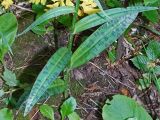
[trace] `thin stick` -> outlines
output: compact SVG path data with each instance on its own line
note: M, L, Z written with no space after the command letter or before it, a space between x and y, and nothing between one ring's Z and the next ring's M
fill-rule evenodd
M104 73L112 79L121 84L133 90L135 89L121 82L112 76L107 73L107 72L103 70L99 67L93 63L92 62L88 62L93 65Z
M30 9L25 8L21 6L14 4L13 5L13 6L22 10L32 12L34 13L34 11Z
M33 119L37 114L39 111L40 110L37 110L30 120L34 120ZM48 101L50 97L48 97L43 103L43 104L47 102Z

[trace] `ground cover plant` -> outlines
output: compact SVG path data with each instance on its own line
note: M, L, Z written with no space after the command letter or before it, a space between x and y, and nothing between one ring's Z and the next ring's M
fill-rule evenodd
M1 74L0 85L0 119L5 120L11 120L15 119L20 120L43 120L47 119L56 120L63 120L67 119L72 120L125 120L160 120L160 98L159 94L160 90L160 85L159 72L160 74L159 59L160 39L159 12L160 0L118 0L38 0L22 1L2 0L0 7L0 38L1 42L0 47Z

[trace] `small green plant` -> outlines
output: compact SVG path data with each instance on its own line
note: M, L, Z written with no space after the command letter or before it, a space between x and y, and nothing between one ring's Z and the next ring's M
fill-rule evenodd
M61 118L63 120L66 118L68 118L70 120L80 120L80 117L79 116L75 111L77 104L75 98L71 97L69 98L63 102L63 103L60 108ZM53 107L51 107L48 105L45 104L40 106L40 111L43 116L51 120L54 120L54 112L52 108Z
M77 20L77 13L79 6L79 0L77 0L75 9L72 7L60 7L50 10L42 15L25 30L20 34L19 35L19 36L27 32L32 29L36 26L40 24L49 19L54 18L61 15L72 13L74 13L72 27L69 41L67 47L60 48L49 60L37 78L37 79L33 86L29 96L27 100L24 115L28 114L28 113L46 91L50 84L57 78L60 73L64 70L65 76L64 75L65 81L69 81L70 77L70 72L71 70L80 66L86 63L91 59L95 57L105 49L111 45L118 37L123 34L123 33L134 20L139 12L142 12L148 10L156 9L158 8L150 7L146 7L140 6L124 8L117 8L104 11L101 12L97 14L93 14L86 17L78 21ZM76 51L72 54L72 49L73 41L75 34L77 34L83 31L96 26L102 24L99 28L82 43Z
M13 115L12 111L7 108L4 108L0 110L0 119L3 120L13 120Z
M160 52L159 54L160 47L160 43L154 40L155 41L150 41L147 47L145 48L144 49L145 52L131 59L131 60L136 67L144 72L143 77L140 79L139 80L140 86L141 84L141 89L144 89L150 86L151 82L155 82L154 83L156 86L159 92L160 92L160 80L157 76L159 75L160 71L160 67L157 63L159 62Z
M102 111L102 115L104 120L109 120L107 119L112 120L152 120L151 116L145 111L145 109L134 100L133 99L126 96L120 95L115 95L111 101L107 100L105 105L103 107Z
M62 119L63 120L67 117L70 119L68 120L74 120L72 119L76 120L80 120L80 119L79 115L75 112L74 112L76 108L77 104L75 98L71 97L69 98L65 101L64 102L61 106L60 111Z
M54 120L54 113L53 108L46 104L40 106L40 111L43 116L51 120Z
M18 27L18 23L16 18L14 14L12 13L7 13L0 16L0 24L1 22L0 27L0 61L4 62L3 61L4 56L9 50L11 54L12 53L11 46L13 43L15 39L17 32Z
M19 84L19 82L16 77L15 73L14 73L6 68L5 69L2 77L5 82L5 84L11 87L18 86Z
M159 21L159 17L160 17L157 10L152 10L154 11L147 11L142 14L145 16L146 16L146 18L150 20L150 21L154 23L158 23ZM160 1L158 0L144 0L144 4L147 6L160 6Z

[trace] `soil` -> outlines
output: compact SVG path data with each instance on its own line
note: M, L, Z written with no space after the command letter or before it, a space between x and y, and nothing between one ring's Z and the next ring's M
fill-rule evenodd
M78 105L77 111L84 120L102 120L101 115L102 108L104 104L107 99L112 99L112 96L116 94L122 94L130 97L134 99L147 109L147 110L155 120L157 116L160 118L160 97L154 85L151 85L148 89L144 91L140 91L137 86L136 81L141 77L142 73L137 69L133 65L129 59L121 60L127 54L125 50L131 48L126 48L124 51L125 46L121 46L117 45L122 48L116 48L119 49L124 49L122 50L117 50L122 52L121 55L117 59L116 63L112 64L108 61L107 54L107 50L102 53L98 56L85 65L79 68L72 71L72 77L70 87L71 85L70 91L72 96L76 97ZM13 44L12 48L14 56L6 55L5 59L7 64L7 67L13 70L16 74L19 80L23 83L28 83L31 85L49 58L55 51L54 38L53 40L50 33L44 36L38 36L32 33L33 32L28 32L28 33L16 39L15 43ZM36 106L27 118L22 118L21 112L16 119L19 120L25 120L31 119L35 115L33 120L46 120L38 113L34 115L38 110ZM33 15L26 15L19 19L20 23L19 29L22 30L33 21ZM59 101L63 101L63 97L64 96L60 95L54 98L50 98L47 102L48 104L52 105L56 108L60 105ZM63 34L67 32L64 28L59 29L62 36L58 38L61 44L65 46L67 39L66 41L66 36L64 39ZM150 37L154 37L158 40L160 40L158 36L150 32L145 30L145 31ZM57 111L55 114L56 120L59 120L59 115ZM134 43L139 44L138 41ZM158 28L159 26L154 27Z

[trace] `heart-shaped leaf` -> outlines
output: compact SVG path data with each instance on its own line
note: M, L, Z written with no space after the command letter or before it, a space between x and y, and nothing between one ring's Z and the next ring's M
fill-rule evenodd
M12 111L7 108L4 108L0 110L0 119L3 120L13 120L13 115Z
M48 118L52 120L54 120L54 113L53 108L48 105L45 104L40 106L40 111L44 117Z
M62 120L67 116L72 113L73 113L76 108L77 104L75 98L71 97L69 98L65 101L64 102L61 106L60 113L61 111Z
M113 100L110 101L105 104L107 105L104 105L102 112L103 119L106 120L152 120L152 119L148 113L147 113L143 107L136 103L136 101L128 97L121 95L115 95L114 97L113 95Z
M16 77L15 73L14 73L6 68L5 69L5 70L2 77L4 81L5 81L8 86L16 86L20 83L19 82Z

